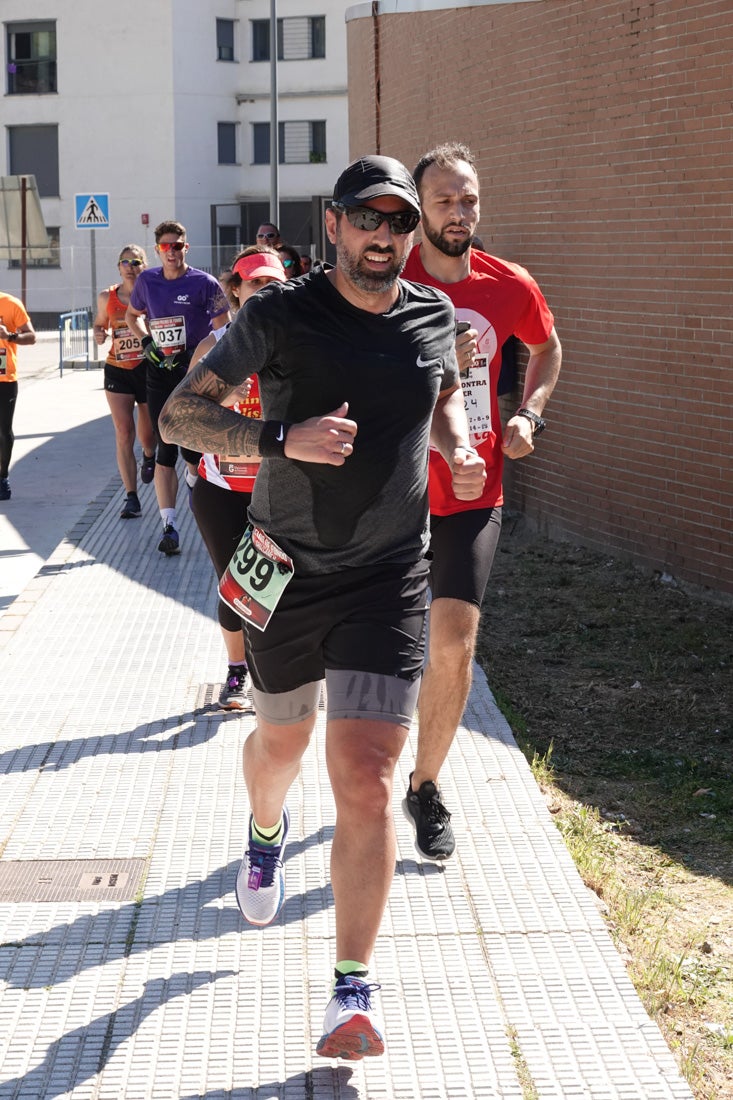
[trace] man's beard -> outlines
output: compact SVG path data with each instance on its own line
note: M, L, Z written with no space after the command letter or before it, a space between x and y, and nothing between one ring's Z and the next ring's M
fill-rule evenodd
M471 246L473 235L469 234L464 240L456 241L452 241L445 238L442 233L431 228L430 225L423 220L422 231L429 241L442 253L450 257L457 257L463 255Z
M361 269L362 257L351 252L344 246L340 238L337 238L336 245L338 267L356 287L368 293L380 293L389 290L393 287L404 268L407 260L407 254L403 256L402 260L397 260L392 250L385 250L374 248L366 250L377 254L390 255L394 261L390 264L385 266L384 272L375 272Z

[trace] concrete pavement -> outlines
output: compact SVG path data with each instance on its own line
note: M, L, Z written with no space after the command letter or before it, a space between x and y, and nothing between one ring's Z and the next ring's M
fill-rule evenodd
M160 526L152 486L142 488L143 519L120 522L121 491L99 370L58 372L52 341L43 340L22 368L11 501L0 505L3 609L0 632L0 1100L406 1100L617 1100L690 1100L691 1094L657 1028L640 1004L591 893L584 887L480 669L442 781L458 839L458 853L442 868L419 861L399 807L413 759L415 731L400 763L394 802L399 845L395 877L372 968L386 1025L385 1057L355 1063L325 1062L315 1055L333 964L333 905L327 868L335 815L323 758L324 714L289 800L292 842L286 853L286 903L276 923L263 930L241 920L232 894L249 814L240 773L241 745L252 727L252 713L221 713L214 704L225 669L212 570L187 508L181 500L183 554L169 559L155 551Z
M0 628L3 614L50 556L60 539L109 482L115 468L114 434L102 385L102 370L65 370L62 379L58 367L58 333L39 333L36 346L19 348L19 391L14 422L15 442L9 479L13 495L10 502L0 502Z

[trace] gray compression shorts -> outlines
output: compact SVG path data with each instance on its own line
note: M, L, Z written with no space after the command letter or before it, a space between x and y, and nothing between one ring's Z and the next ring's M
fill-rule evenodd
M373 719L401 725L409 725L415 712L421 679L410 681L397 677L360 671L338 669L326 671L327 719ZM312 716L317 711L321 690L321 680L302 685L290 691L277 694L267 694L252 687L252 695L257 712L264 720L273 725L290 725Z

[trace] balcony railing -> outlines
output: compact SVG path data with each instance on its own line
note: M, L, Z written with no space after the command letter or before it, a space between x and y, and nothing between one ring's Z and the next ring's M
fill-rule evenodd
M57 65L56 60L15 60L8 63L8 94L13 95L42 94L57 93Z

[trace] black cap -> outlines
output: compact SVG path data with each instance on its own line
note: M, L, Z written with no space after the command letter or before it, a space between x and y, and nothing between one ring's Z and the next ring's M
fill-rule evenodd
M373 155L360 158L346 168L335 184L332 201L348 205L357 205L371 199L386 195L392 195L403 199L416 213L420 215L420 205L417 191L413 178L402 163L393 158Z

